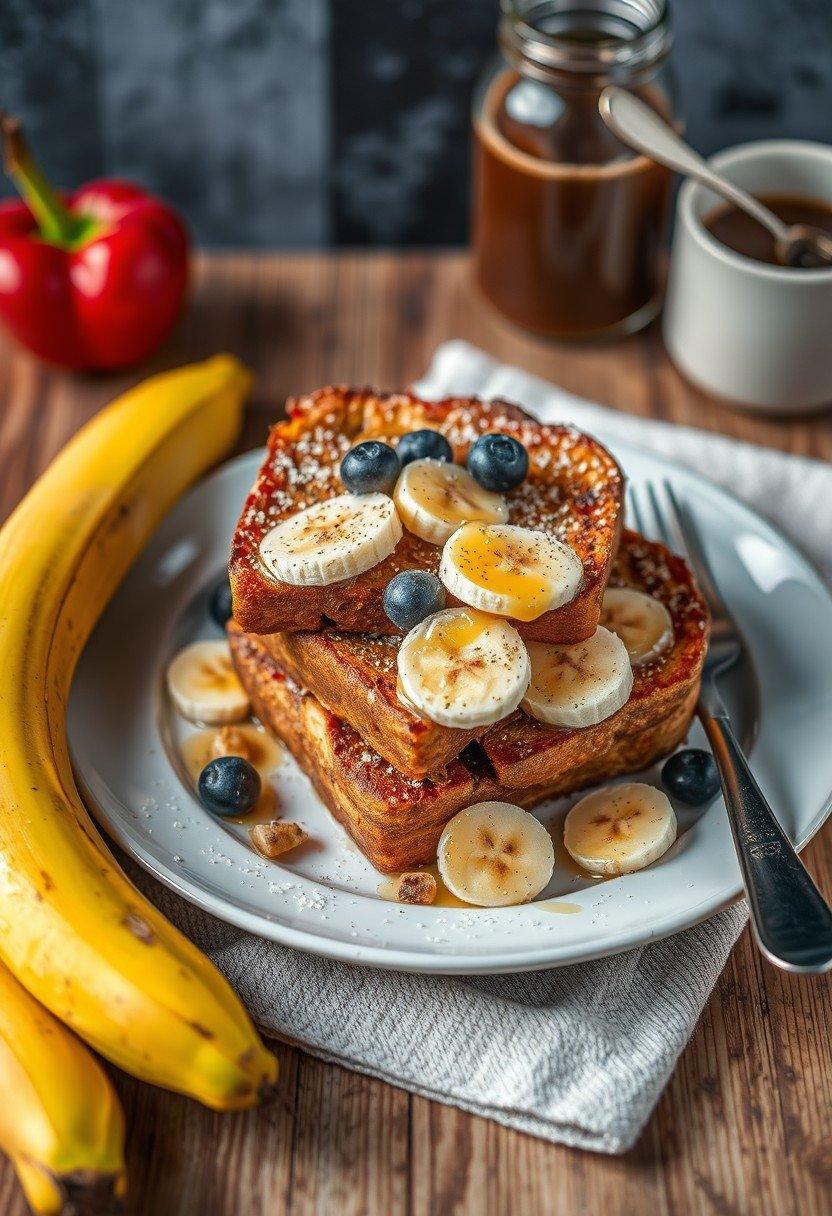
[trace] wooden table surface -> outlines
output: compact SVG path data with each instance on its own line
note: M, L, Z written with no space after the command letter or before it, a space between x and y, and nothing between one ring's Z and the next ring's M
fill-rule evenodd
M238 1115L215 1115L182 1098L116 1076L127 1114L134 1213L140 1216L400 1216L537 1216L630 1216L634 1213L735 1216L828 1216L832 1210L832 979L799 980L765 965L744 932L656 1111L634 1151L616 1159L554 1146L314 1059L291 1047L279 1046L282 1071L278 1100L266 1109ZM199 263L192 304L175 337L142 372L147 373L226 349L241 355L258 376L241 449L259 444L286 396L336 381L399 388L421 372L438 342L458 335L573 391L627 412L666 418L798 452L832 459L832 416L780 422L741 415L706 399L683 382L666 359L656 331L612 345L559 347L531 339L505 326L474 296L461 254L229 255L208 256ZM0 344L0 516L7 513L70 434L101 405L139 378L137 374L83 379L47 370L25 354ZM832 833L827 829L804 856L826 893L832 895ZM0 1213L20 1216L26 1209L10 1167L0 1163Z

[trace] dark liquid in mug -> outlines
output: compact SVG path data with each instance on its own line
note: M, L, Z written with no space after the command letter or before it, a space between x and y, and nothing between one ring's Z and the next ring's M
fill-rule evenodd
M774 239L762 225L730 204L721 204L704 218L703 222L708 231L722 244L733 251L753 260L773 265L782 265L776 257ZM819 228L832 235L832 203L794 196L761 194L756 197L788 225L804 224ZM809 273L811 268L804 267Z

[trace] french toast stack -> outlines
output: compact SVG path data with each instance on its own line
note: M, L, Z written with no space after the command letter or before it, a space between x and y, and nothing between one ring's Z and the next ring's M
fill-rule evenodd
M458 811L482 800L501 799L523 807L646 767L684 739L695 705L708 631L707 611L684 561L622 526L623 475L611 455L593 439L569 427L542 425L513 404L463 399L424 402L409 394L384 395L332 387L289 403L288 419L271 429L267 455L235 531L230 564L234 617L227 627L234 665L261 722L285 742L327 806L378 869L391 873L432 863L443 828ZM484 664L466 613L488 631L498 620L456 594L473 562L455 530L455 578L446 571L450 542L430 540L396 521L392 536L383 495L367 495L349 553L337 559L365 567L348 576L299 582L292 568L279 564L271 538L315 518L304 534L304 553L331 534L308 509L333 500L334 524L345 489L338 470L347 451L369 439L392 445L424 429L444 435L460 468L480 435L506 435L519 442L529 457L523 481L494 498L499 524L466 523L474 545L483 529L505 540L503 559L516 538L542 532L574 565L561 596L551 595L543 612L526 611L530 597L545 581L515 556L512 578L490 584L510 607L499 619L523 653L519 660L510 648L487 651L492 667L505 657L506 674L495 679L488 695L507 712L478 714L463 700L471 672ZM655 651L634 657L618 707L583 726L552 725L546 699L554 695L546 682L553 658L576 670L608 626L619 649L628 639L630 600L619 604L606 588L634 590L663 606L664 631ZM413 647L429 638L432 617L407 633L385 611L385 588L403 571L427 571L442 576L445 608L465 623L467 665L427 688L423 702L412 695ZM521 697L509 688L518 664L527 664ZM477 520L481 501L471 499L469 519Z

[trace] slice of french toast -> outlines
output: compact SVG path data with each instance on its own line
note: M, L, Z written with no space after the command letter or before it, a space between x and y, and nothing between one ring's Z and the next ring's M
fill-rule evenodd
M363 574L324 586L296 586L278 581L265 567L258 552L265 534L277 523L308 506L345 492L338 473L341 459L350 447L366 438L394 439L425 426L442 432L453 446L455 460L463 463L472 444L480 434L497 431L516 437L529 450L529 473L522 485L507 494L510 522L550 533L576 551L584 567L580 590L571 601L529 622L512 621L524 638L565 642L583 640L594 632L609 570L619 542L623 477L615 460L597 441L571 427L540 424L516 405L460 397L429 403L407 393L380 395L371 391L331 387L288 403L288 418L270 431L267 455L244 506L233 539L229 570L235 619L246 632L309 631L331 626L347 632L396 634L382 607L382 596L387 583L401 569L438 570L441 549L406 530L392 554Z
M443 826L458 810L480 800L503 799L528 807L623 773L640 771L671 750L685 737L695 706L708 635L708 613L686 564L659 545L627 532L610 581L617 585L635 587L659 598L669 610L674 626L673 646L653 662L636 669L633 689L627 704L603 722L579 731L546 727L520 711L462 748L441 770L420 779L406 776L370 745L369 741L281 668L269 651L267 639L243 633L233 621L228 628L233 660L261 722L283 740L312 781L320 797L378 869L393 872L432 862Z
M397 657L401 638L384 635L320 631L264 635L259 639L280 669L312 693L337 716L352 726L369 745L404 775L421 779L444 767L460 753L465 746L492 728L488 725L465 730L440 725L418 714L402 702L397 695Z
M420 715L400 700L397 693L397 654L401 639L397 637L324 631L268 634L260 640L278 667L356 730L370 746L404 775L421 779L444 767L472 741L481 737L500 776L509 781L519 760L532 756L539 742L546 752L552 731L520 711L503 723L465 730L441 726ZM674 578L680 579L679 587L688 587L689 574L676 558L630 531L625 531L610 577L610 585L632 586L667 602L677 636L698 651L699 599L679 592ZM584 745L585 731L559 731L562 747L580 748ZM647 690L643 683L637 683L631 712ZM653 673L660 678L666 664Z
M637 741L642 734L675 720L678 713L689 723L695 707L709 635L708 610L686 563L659 543L648 541L637 533L625 530L608 585L633 588L659 599L670 613L674 634L673 646L649 663L634 667L633 687L628 700L618 712L594 726L580 730L552 729L521 712L491 727L482 742L498 782L508 790L524 789L547 783L564 768L587 763L589 752L604 755L611 747L626 750L628 740Z

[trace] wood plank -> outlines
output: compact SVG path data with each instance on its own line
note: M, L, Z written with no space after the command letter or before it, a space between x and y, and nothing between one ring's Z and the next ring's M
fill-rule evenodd
M293 1172L288 1208L295 1216L315 1216L322 1212L359 1216L369 1212L403 1212L407 1187L409 1096L403 1091L356 1073L348 1073L307 1056L301 1056L295 1116L297 1127L293 1158Z
M252 1212L252 1216L284 1210L292 1179L300 1052L279 1046L280 1072L278 1091L267 1109L228 1114L214 1113L181 1096L167 1094L118 1074L116 1079L124 1104L128 1127L128 1171L136 1185L136 1210L141 1213L177 1214Z
M135 1216L259 1216L278 1212L341 1216L514 1216L653 1213L657 1216L828 1216L832 1174L829 1115L832 1110L832 981L787 977L762 962L747 932L741 939L654 1116L633 1152L610 1159L545 1143L281 1047L282 1077L276 1102L266 1110L221 1116L118 1075L130 1130L129 1149ZM805 454L832 458L832 415L786 421L741 414L710 401L682 380L665 358L657 331L616 344L566 348L513 331L475 297L463 255L306 254L269 257L229 254L199 260L192 306L169 344L142 371L143 375L227 348L245 358L257 375L240 448L260 444L286 396L337 381L396 388L422 373L436 344L450 336L464 337L579 394L634 414L667 418ZM24 354L0 344L0 518L8 512L46 461L90 414L140 376L135 372L108 377L71 377L44 368ZM804 855L825 890L832 891L832 841L827 830ZM0 1167L0 1212L21 1216L24 1207L11 1170L4 1162Z

